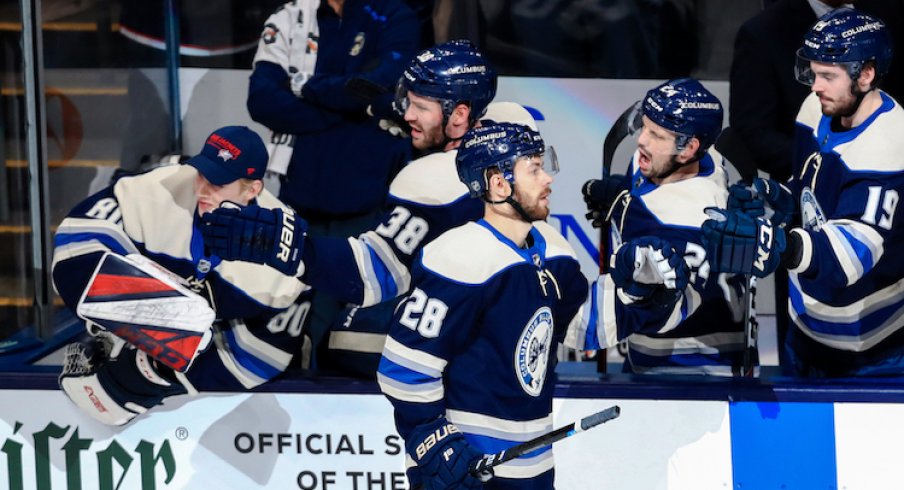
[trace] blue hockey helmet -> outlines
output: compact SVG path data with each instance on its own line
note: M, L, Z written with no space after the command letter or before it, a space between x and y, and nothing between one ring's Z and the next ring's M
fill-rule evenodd
M543 168L552 175L558 171L558 164L553 148L546 148L541 135L530 127L511 123L492 123L471 129L464 136L456 157L456 166L460 180L467 186L471 197L482 197L488 188L488 177L486 171L493 168L499 169L505 179L514 185L514 166L519 158L537 155L544 157Z
M682 78L668 81L648 91L642 103L642 114L660 126L679 135L676 142L679 151L685 147L692 137L696 137L700 142L700 148L696 156L701 156L715 141L721 131L723 122L723 108L721 102L698 81L691 78Z
M893 56L890 38L884 23L880 20L854 9L842 8L833 11L820 18L810 29L804 38L802 47L798 49L795 76L801 83L812 85L815 79L810 66L811 61L842 65L852 80L858 80L865 62L871 62L875 65L876 77L873 86L877 84L880 78L888 72Z
M397 106L404 112L408 105L407 95L409 91L421 96L432 98L440 102L444 116L448 119L457 104L462 103L469 105L471 122L477 121L485 112L487 107L495 96L497 87L497 76L495 71L471 42L466 40L453 40L429 48L419 53L404 71L397 87L396 98Z

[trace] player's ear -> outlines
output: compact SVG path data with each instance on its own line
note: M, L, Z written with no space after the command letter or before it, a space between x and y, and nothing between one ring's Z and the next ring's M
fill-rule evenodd
M500 171L491 169L486 172L487 174L488 192L492 200L499 200L503 199L509 195L508 182Z
M862 91L868 91L873 85L875 80L876 74L875 65L871 62L866 62L862 67L858 81L858 88Z
M246 190L249 201L259 196L262 191L264 187L262 180L252 180L245 190Z
M696 137L692 137L685 146L683 150L679 153L679 160L682 164L691 161L698 151L701 145L700 140Z
M450 138L457 139L461 138L466 133L470 126L470 107L466 104L461 103L456 105L449 117L447 128L447 134Z

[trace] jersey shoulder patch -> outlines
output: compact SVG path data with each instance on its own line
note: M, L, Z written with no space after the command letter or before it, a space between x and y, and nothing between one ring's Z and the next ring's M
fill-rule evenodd
M474 222L470 222L459 227L451 229L437 238L424 248L421 261L424 268L436 274L457 282L470 285L479 285L485 283L498 273L513 265L525 261L521 256L498 239L489 229Z
M426 205L440 206L449 204L469 195L467 188L459 179L455 165L456 149L444 152L438 152L423 156L411 162L402 169L393 180L390 186L389 193L392 197L405 201Z

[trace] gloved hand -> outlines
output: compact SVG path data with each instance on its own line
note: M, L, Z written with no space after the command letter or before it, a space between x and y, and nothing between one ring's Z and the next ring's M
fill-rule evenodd
M621 291L629 304L645 302L651 300L662 306L672 305L689 284L690 272L683 258L667 241L652 237L641 237L624 243L610 258L610 274L615 284Z
M469 469L472 462L483 456L468 444L464 436L454 424L442 417L433 422L416 427L406 442L406 450L417 464L425 490L482 488L483 482L492 477L492 472L479 478L470 474Z
M293 93L296 97L302 97L303 88L306 83L314 74L302 71L295 71L289 75L290 88Z
M236 260L268 265L287 275L294 276L298 274L301 262L307 223L293 213L277 209L269 209L254 205L242 207L230 202L225 202L217 209L201 216L202 224L201 230L206 247L210 253L226 260Z
M394 94L386 93L375 97L372 102L367 108L367 114L377 119L379 127L394 136L403 137L407 137L410 132L410 127L404 118L404 113L398 106Z
M747 186L740 182L733 185L729 188L729 195L727 207L728 211L740 211L753 218L768 217L773 224L782 228L789 224L796 212L796 204L793 196L789 189L775 180L756 178L752 186ZM767 215L767 209L771 211L771 215Z
M776 270L781 262L781 255L786 247L786 237L783 229L775 227L770 220L763 218L755 218L737 211L731 211L715 208L707 208L706 213L710 218L702 224L703 239L709 261L713 272L721 272L749 274L762 278L767 276Z
M742 182L737 182L729 187L729 192L727 206L727 211L739 211L753 218L761 217L765 215L765 200L756 192L755 188L747 185Z
M602 227L609 212L616 199L622 191L626 190L626 177L618 175L616 176L609 176L602 179L592 179L587 181L582 188L582 192L588 211L586 218L591 221L593 227L598 228Z
M797 207L796 202L790 190L782 184L772 179L755 179L754 186L758 194L763 197L765 201L773 212L770 221L776 226L780 228L785 228L791 221L797 211Z

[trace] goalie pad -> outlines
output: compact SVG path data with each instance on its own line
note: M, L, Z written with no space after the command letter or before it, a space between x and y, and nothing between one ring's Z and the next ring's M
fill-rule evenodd
M215 318L215 313L204 299L181 284L182 280L145 257L135 254L124 256L106 253L97 266L77 306L76 313L79 317L100 327L136 347L177 372L185 372L198 354L208 347L212 335L211 326Z

